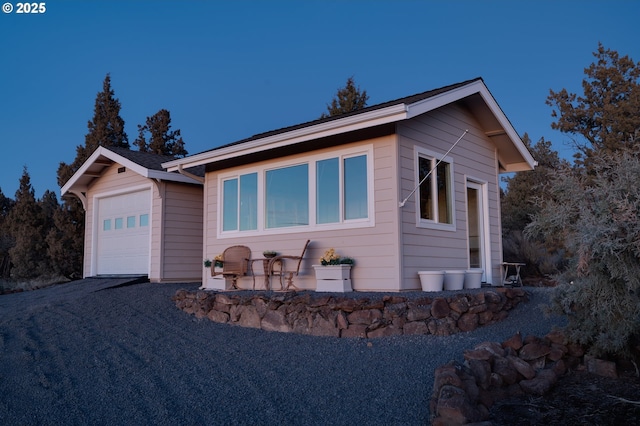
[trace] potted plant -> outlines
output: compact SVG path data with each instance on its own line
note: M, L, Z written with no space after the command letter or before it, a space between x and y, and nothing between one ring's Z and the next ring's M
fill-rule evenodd
M315 271L317 284L316 291L323 292L343 292L352 291L350 273L352 267L354 263L354 259L347 257L341 257L333 248L329 248L320 259L320 265L312 265Z
M223 255L221 254L219 254L214 257L215 266L214 264L215 269L216 268L222 268L223 266Z
M277 252L272 250L267 250L263 251L263 256L268 259L275 257L277 254Z

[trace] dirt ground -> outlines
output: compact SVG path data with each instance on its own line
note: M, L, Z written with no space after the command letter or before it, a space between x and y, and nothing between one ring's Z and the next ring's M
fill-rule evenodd
M492 407L490 421L494 425L621 425L640 424L640 378L629 372L616 379L602 377L585 372L571 372L561 378L549 393L541 397L525 396L512 398L498 402Z

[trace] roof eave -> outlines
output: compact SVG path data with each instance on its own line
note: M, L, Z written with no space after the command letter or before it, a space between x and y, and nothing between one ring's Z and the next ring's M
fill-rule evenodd
M351 116L290 131L216 149L191 156L163 163L162 166L170 172L178 170L179 166L186 168L204 165L208 163L238 156L240 154L247 154L262 151L267 147L270 149L357 130L401 120L406 118L406 106L403 102L385 108Z

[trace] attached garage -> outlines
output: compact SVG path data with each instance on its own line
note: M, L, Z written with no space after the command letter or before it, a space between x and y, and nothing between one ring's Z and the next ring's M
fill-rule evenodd
M120 275L125 274L148 275L150 271L150 231L149 220L151 209L151 189L96 199L98 220L97 219L96 269L97 275Z
M148 276L151 282L176 282L199 281L202 275L203 181L204 169L193 169L179 173L165 171L160 164L173 159L171 157L112 147L99 147L83 165L62 188L62 196L74 195L81 200L85 209L84 277L109 275Z

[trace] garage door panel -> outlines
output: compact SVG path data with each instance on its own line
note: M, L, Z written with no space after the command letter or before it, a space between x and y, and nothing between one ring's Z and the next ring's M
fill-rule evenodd
M98 202L98 239L96 260L97 264L96 270L98 275L113 274L149 274L149 264L150 228L149 224L150 202L150 190L137 192L102 198Z

